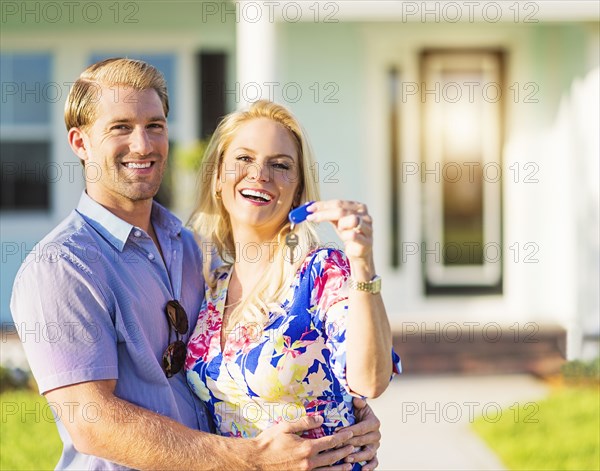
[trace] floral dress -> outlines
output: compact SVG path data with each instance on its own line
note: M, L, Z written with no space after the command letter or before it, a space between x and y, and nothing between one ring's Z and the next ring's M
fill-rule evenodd
M239 326L228 334L223 352L220 343L222 319L232 266L221 267L216 271L217 281L215 290L207 289L196 327L190 338L185 366L189 383L196 394L205 402L213 416L217 432L224 436L253 437L272 425L281 421L294 421L305 415L323 415L324 422L321 428L305 432L303 436L313 438L331 434L337 429L354 423L352 396L346 380L346 347L345 342L349 264L343 252L330 249L320 249L308 255L281 306L283 311L270 314L266 323L258 328L251 324ZM400 373L400 358L392 351L394 372Z

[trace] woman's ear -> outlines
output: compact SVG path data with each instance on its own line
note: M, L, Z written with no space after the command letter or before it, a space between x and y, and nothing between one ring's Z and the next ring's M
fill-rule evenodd
M220 171L217 175L215 185L215 193L219 193L220 194L222 190L222 185L220 179Z
M220 200L221 198L222 190L222 186L220 180L220 172L218 172L216 179L216 181L214 187L215 189L214 194L216 198L216 199Z
M89 152L89 148L88 137L86 133L78 127L72 127L68 132L68 141L71 148L76 155L83 161L87 161L90 157Z

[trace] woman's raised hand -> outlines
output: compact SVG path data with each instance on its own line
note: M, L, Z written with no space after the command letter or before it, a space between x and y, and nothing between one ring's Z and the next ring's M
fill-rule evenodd
M368 262L372 262L372 247L373 243L372 232L372 219L368 212L366 205L358 202L342 200L330 200L326 201L318 201L309 206L307 209L310 214L306 219L313 222L317 222L330 221L334 226L337 233L345 245L345 253L349 260L353 260L361 259Z

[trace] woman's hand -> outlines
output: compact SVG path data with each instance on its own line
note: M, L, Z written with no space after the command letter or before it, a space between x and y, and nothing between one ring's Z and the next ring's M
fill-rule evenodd
M343 428L338 431L349 430L353 431L353 437L344 444L349 444L355 446L355 451L344 460L351 463L366 461L366 463L363 467L363 471L372 471L378 466L377 451L380 446L381 435L380 430L380 421L365 400L358 398L354 398L353 402L356 421L355 425L350 426Z
M327 221L331 222L334 226L338 235L345 245L344 251L350 262L359 261L372 265L372 247L373 243L372 230L372 219L368 212L366 205L358 202L341 200L330 200L326 201L317 201L308 207L307 211L311 213L306 219L313 222L322 222Z

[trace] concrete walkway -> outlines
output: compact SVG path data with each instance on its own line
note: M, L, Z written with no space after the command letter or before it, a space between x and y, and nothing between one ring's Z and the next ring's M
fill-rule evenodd
M400 376L395 378L383 396L370 402L381 422L382 444L378 454L380 470L504 470L502 463L480 438L469 427L474 418L482 415L491 422L495 422L500 414L513 413L512 408L501 412L499 408L508 408L516 402L520 405L539 400L547 395L548 390L544 383L528 375L504 375L500 376Z

